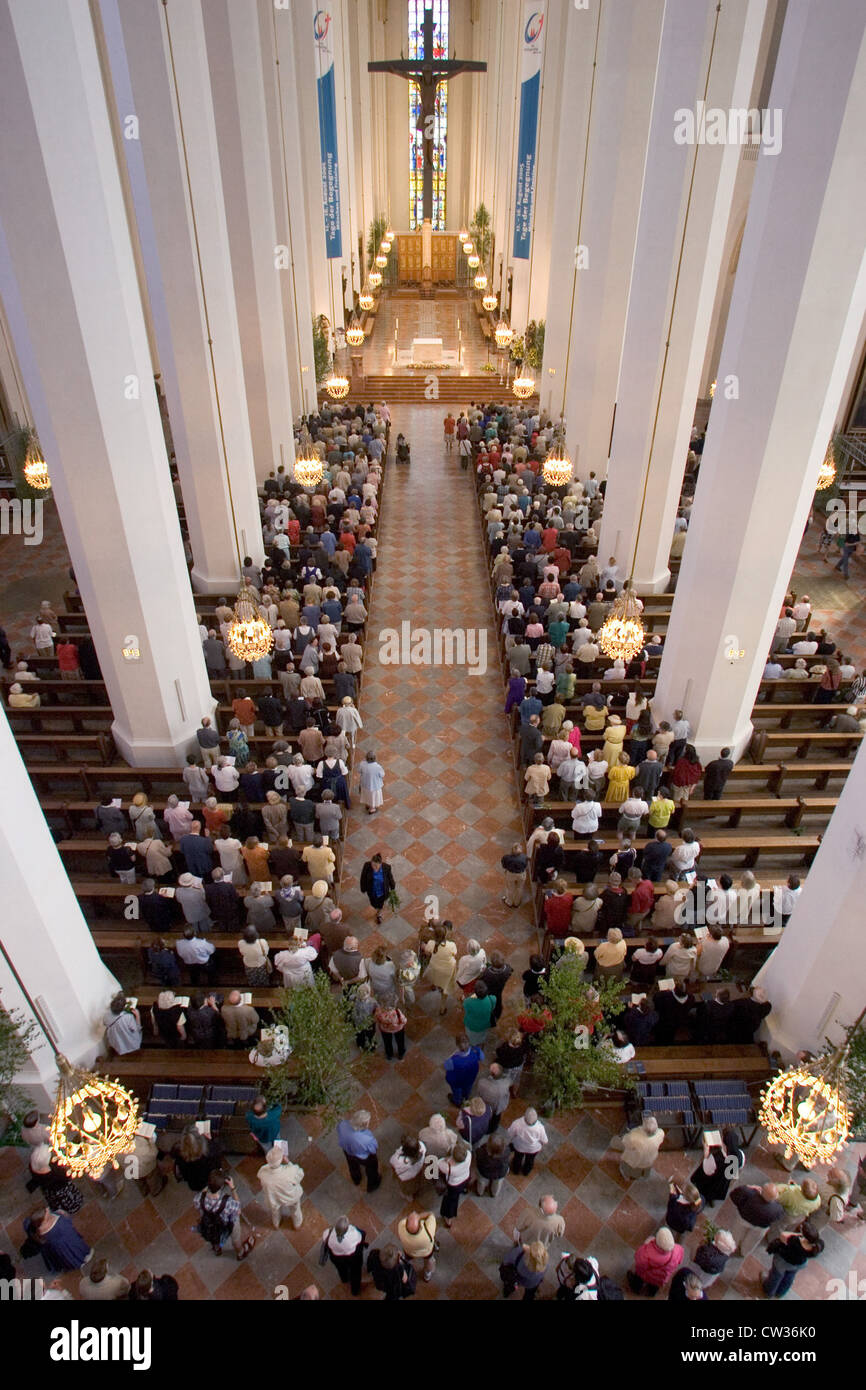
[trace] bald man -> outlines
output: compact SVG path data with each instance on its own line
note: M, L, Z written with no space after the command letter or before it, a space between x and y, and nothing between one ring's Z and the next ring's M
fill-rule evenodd
M561 1240L565 1232L565 1220L558 1212L558 1204L553 1196L545 1195L540 1199L537 1211L531 1211L523 1216L514 1228L513 1235L515 1243L530 1244L541 1241L547 1248L556 1240Z

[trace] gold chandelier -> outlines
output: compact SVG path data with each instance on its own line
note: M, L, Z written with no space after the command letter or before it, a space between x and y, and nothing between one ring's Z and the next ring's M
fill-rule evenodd
M512 390L514 395L520 399L529 399L535 390L535 380L531 375L522 375L515 377L512 383Z
M483 296L482 302L482 306L486 311L491 312L497 308L497 299L496 295L489 291Z
M138 1101L119 1083L74 1066L59 1053L56 1059L60 1075L55 1110L50 1127L49 1144L72 1179L89 1173L96 1177L110 1164L116 1165L118 1158L132 1147L139 1120Z
M348 395L350 387L349 379L333 371L325 383L325 389L329 395L334 399L343 399Z
M512 343L514 336L514 331L503 318L497 323L494 334L497 347L502 350L507 349Z
M370 286L374 289L378 289L382 283L382 277L381 273L377 268L369 272L368 279Z
M359 321L354 316L346 332L346 339L350 346L357 347L363 345L365 338L365 332Z
M804 1061L781 1072L769 1082L762 1093L758 1115L770 1142L784 1146L786 1158L795 1156L807 1168L830 1161L847 1140L851 1124L846 1078L851 1042L866 1015L865 1008L854 1023L845 1029L845 1039L838 1047L816 1058Z
M836 477L836 466L832 441L819 468L815 491L823 491L832 485Z
M463 240L462 249L465 255L470 256L474 253L474 243L468 236Z
M51 485L48 468L39 446L34 436L31 441L23 468L23 476L28 485L35 489L40 491L49 489Z
M324 475L324 463L314 449L308 430L304 427L300 443L300 455L296 456L293 470L295 479L302 487L314 487L320 483Z
M477 290L484 290L487 288L488 280L487 274L481 271L474 277L474 285Z
M468 258L467 264L472 270L477 270L481 263L479 255L474 251Z
M565 449L564 445L560 440L548 454L542 466L542 472L545 482L555 487L565 486L573 479L573 467L572 462Z
M366 312L372 310L375 304L375 297L365 288L359 296L359 307Z
M643 649L645 641L645 631L636 599L630 587L626 586L618 599L614 602L611 612L602 625L598 640L601 652L615 660L629 661Z
M240 591L234 606L234 616L229 624L226 641L233 654L241 660L251 663L268 655L274 643L273 631L268 623L261 617L255 592L245 585Z
M376 266L383 270L387 264L388 256L382 251L379 252L381 253L376 256L375 261Z
M715 398L714 397L717 385L717 381L715 379L710 385L709 390L709 394L711 399Z

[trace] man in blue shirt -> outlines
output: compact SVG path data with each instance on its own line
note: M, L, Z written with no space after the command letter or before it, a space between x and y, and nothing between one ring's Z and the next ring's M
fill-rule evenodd
M362 1180L362 1172L366 1172L368 1193L377 1189L381 1182L378 1164L378 1142L369 1127L371 1117L368 1111L359 1110L348 1120L341 1120L337 1128L337 1136L339 1144L345 1155L351 1179L354 1185L359 1186Z
M213 841L201 834L201 822L194 821L188 834L181 837L178 843L179 849L184 858L189 873L201 879L209 878L213 863Z
M527 724L533 715L541 716L543 709L541 701L535 696L527 695L521 702L518 708L521 724Z
M269 1107L264 1097L260 1096L254 1100L251 1109L246 1112L246 1118L250 1131L264 1153L269 1152L279 1135L282 1110L280 1104L275 1104Z
M464 1033L456 1037L457 1049L445 1062L445 1076L450 1088L449 1098L458 1108L470 1094L475 1083L480 1064L484 1056L482 1047L471 1045L468 1038Z

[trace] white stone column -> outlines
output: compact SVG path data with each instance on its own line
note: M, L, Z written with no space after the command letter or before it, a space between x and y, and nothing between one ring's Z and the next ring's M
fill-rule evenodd
M750 717L778 614L812 502L818 468L829 439L866 310L866 185L850 176L862 157L862 133L866 119L866 11L858 0L839 0L830 30L819 13L804 5L788 7L769 104L782 113L782 153L759 158L720 363L719 377L654 705L658 718L682 706L693 727L698 752L714 757L722 744L741 751L751 735ZM724 656L729 636L745 656L732 664Z
M561 275L554 269L551 278L551 299L557 299L558 316L549 314L543 376L553 367L557 371L551 401L560 412L567 336L558 329L559 314L568 312L571 294L562 290L565 275L570 286L574 249L579 241L583 247L575 297L565 408L568 446L580 477L586 479L591 469L600 479L606 472L625 320L663 10L663 0L618 0L617 5L605 5L602 13L583 210L578 237L579 180L582 174L585 127L563 131L563 151L572 153L571 182L560 181L560 195L572 205L572 227ZM596 0L590 0L589 11L575 11L569 26L588 50L594 47Z
M225 205L248 410L257 477L262 480L281 464L290 471L294 460L293 414L291 392L293 373L289 364L281 287L283 256L277 222L279 187L275 188L271 163L264 84L264 45L270 50L273 36L260 34L257 0L213 0L203 9L223 188L230 190Z
M866 894L866 752L861 747L851 769L817 855L810 868L793 913L777 945L755 978L774 1005L766 1022L772 1042L788 1059L801 1050L823 1050L826 1036L836 1043L843 1039L843 1026L855 1021L866 1001L866 956L862 944L863 901Z
M230 595L240 582L239 552L261 562L263 550L252 445L227 222L200 0L143 6L134 0L100 0L100 11L119 117L124 128L135 132L124 144L194 561L192 584L201 592Z
M19 985L5 960L0 955L0 1004L27 1021L34 1017L26 996L32 1000L57 1049L78 1065L91 1066L104 1034L100 1019L120 985L101 959L80 908L19 753L5 713L0 713L0 764L3 768L4 798L0 821L0 874L4 895L3 945L24 988ZM16 1079L42 1108L54 1105L57 1075L53 1052L40 1033L29 1064ZM5 43L7 14L2 15L0 26Z
M710 0L669 0L665 10L617 394L617 403L599 555L614 555L626 573L634 562L635 587L642 592L664 592L670 576L667 563L737 171L741 163L742 145L731 137L726 144L681 143L676 137L681 112L695 112L699 101L720 112L749 108L767 0L732 0L720 7Z
M294 80L293 29L287 11L274 9L273 0L259 0L260 30L263 44L267 43L266 32L270 25L268 57L263 73L264 92L267 105L271 163L277 195L277 243L287 250L287 263L281 268L280 285L289 356L292 363L291 388L295 415L313 413L316 407L316 388L312 330L312 315L306 221L303 204L295 194L302 181L302 148L296 88Z
M53 493L114 714L113 734L122 754L135 766L181 763L202 715L213 710L186 566L151 369L144 319L90 15L74 0L5 0L0 5L0 82L9 106L0 127L0 289L53 486ZM122 651L133 645L141 652L137 661L124 660Z

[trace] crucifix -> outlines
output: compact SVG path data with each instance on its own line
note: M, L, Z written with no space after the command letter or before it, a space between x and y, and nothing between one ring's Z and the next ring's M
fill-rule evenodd
M423 219L432 222L433 208L433 193L435 110L437 84L466 72L487 72L487 63L434 57L433 16L432 4L428 2L425 6L423 28L423 57L411 60L387 60L368 63L368 71L389 73L417 83L420 90L420 110L417 128L422 134L424 145L423 186Z

